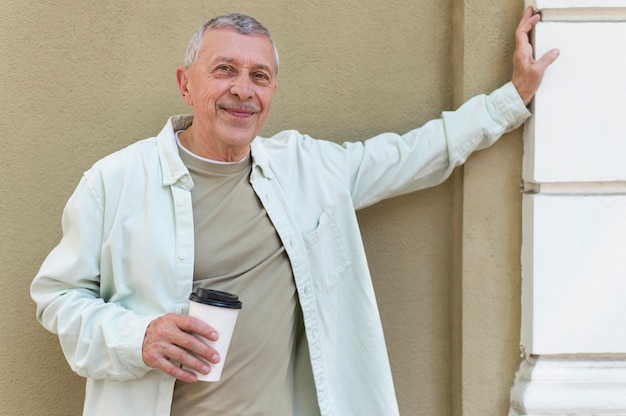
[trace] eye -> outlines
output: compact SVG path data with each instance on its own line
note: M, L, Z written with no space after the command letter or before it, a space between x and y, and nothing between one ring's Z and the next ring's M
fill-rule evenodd
M257 72L253 74L253 79L258 83L266 84L270 82L270 78L266 73L262 72Z
M218 65L215 70L215 72L222 74L229 74L233 72L233 70L231 66L227 65Z

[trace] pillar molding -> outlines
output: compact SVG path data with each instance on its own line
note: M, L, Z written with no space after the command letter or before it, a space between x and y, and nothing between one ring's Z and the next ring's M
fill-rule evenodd
M511 408L509 416L535 415L610 415L614 416L626 414L626 361L623 356L611 357L607 356L567 357L532 356L524 360L517 375L511 394Z
M537 0L528 3L541 12L543 18L532 33L536 57L557 46L562 54L548 70L533 103L533 115L525 126L522 183L523 198L522 219L522 318L521 334L522 363L513 383L509 416L580 415L626 415L626 236L626 76L626 47L626 0Z

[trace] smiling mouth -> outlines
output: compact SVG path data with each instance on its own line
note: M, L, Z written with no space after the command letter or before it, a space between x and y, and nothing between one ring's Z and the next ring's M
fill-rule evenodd
M259 112L260 110L258 107L250 104L237 105L227 104L223 104L218 107L230 114L239 117L246 117L251 116Z

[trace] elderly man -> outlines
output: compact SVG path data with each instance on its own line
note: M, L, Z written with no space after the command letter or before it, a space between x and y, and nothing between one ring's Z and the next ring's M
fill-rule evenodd
M190 40L185 65L176 71L181 96L193 110L193 116L172 116L158 136L141 141L101 160L85 173L63 212L63 238L44 262L30 289L40 322L59 337L65 356L75 372L87 378L85 409L86 415L393 415L398 413L386 348L355 212L380 200L439 184L474 151L489 146L506 132L519 126L529 115L526 107L538 88L547 66L558 56L555 50L534 62L527 34L540 18L528 8L517 30L512 81L489 95L476 96L458 109L403 135L386 133L362 142L337 144L286 130L269 139L256 136L269 113L280 61L268 30L250 16L234 14L212 19ZM216 340L220 335L213 327L186 315L190 291L199 286L238 294L243 304L220 382L198 382L193 370L205 374L223 357L194 335Z

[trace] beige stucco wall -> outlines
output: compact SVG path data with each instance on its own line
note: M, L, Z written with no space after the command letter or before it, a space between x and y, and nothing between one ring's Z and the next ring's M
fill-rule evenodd
M3 375L0 379L0 415L80 415L83 380L69 371L55 337L37 325L27 287L44 257L60 237L60 212L82 173L97 159L131 142L158 132L170 114L188 111L178 96L174 75L190 35L206 18L222 12L241 11L254 15L272 30L281 54L281 73L270 119L263 133L270 134L284 128L295 128L317 137L339 141L362 139L387 130L403 132L459 105L473 94L490 91L509 79L514 28L523 10L522 0L419 0L414 2L361 0L342 1L155 1L1 0L0 5L0 141L1 242L0 261L0 346ZM359 214L380 303L402 415L504 415L508 408L508 392L519 361L519 290L521 134L518 130L490 149L477 154L447 182L431 190L386 201Z

